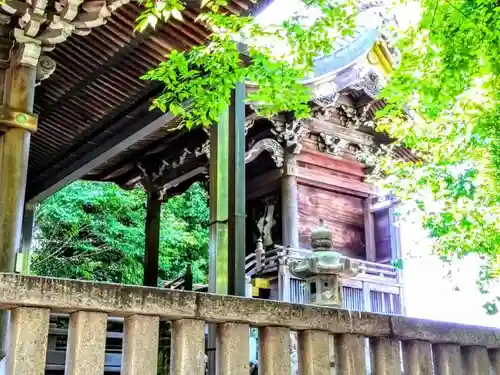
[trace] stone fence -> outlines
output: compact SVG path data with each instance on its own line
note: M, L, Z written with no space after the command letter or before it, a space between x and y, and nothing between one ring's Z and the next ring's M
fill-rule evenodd
M49 325L49 313L70 313L68 345L66 356L66 374L102 375L104 371L104 357L107 316L124 317L122 375L157 375L157 357L160 320L172 321L170 375L203 375L205 367L205 323L215 323L217 328L217 359L220 375L249 375L249 327L259 327L259 372L265 375L289 375L291 370L290 331L298 331L299 365L301 375L330 375L333 371L338 375L400 375L403 368L406 375L500 375L500 330L366 313L351 312L344 310L172 290L22 276L11 274L0 274L0 306L11 311L11 320L6 373L10 375L44 375ZM371 369L367 369L366 359L367 346L371 352Z

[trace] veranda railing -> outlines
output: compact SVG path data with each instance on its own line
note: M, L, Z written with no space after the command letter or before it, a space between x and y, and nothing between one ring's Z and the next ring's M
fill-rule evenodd
M122 375L157 375L159 320L172 321L170 375L203 375L205 370L205 323L216 323L218 339L217 356L221 375L249 375L249 327L259 327L259 370L262 375L288 375L291 369L290 331L298 331L299 369L303 375L330 375L333 366L337 375L365 375L367 371L365 361L366 337L372 354L370 373L377 375L400 375L403 368L406 375L500 375L500 330L367 313L354 313L344 310L276 302L171 290L33 277L10 274L0 274L0 306L11 311L11 320L6 370L9 375L40 375L44 373L49 329L49 313L54 312L70 313L68 345L66 357L66 374L102 375L104 370L104 356L107 320L109 316L124 317Z

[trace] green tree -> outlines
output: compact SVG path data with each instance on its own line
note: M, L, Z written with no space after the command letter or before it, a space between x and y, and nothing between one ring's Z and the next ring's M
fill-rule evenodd
M32 272L39 275L133 284L142 284L144 260L144 247L145 193L139 188L127 191L111 183L101 183L78 181L61 190L46 200L37 207L35 224L34 251L31 267ZM206 282L207 269L208 217L207 196L202 186L195 184L183 195L171 198L162 208L160 243L160 279L172 279L183 274L188 263L192 265L195 282Z
M386 131L398 140L394 143L411 149L421 160L416 162L403 162L390 158L390 149L376 161L386 186L408 202L413 202L416 209L422 213L424 224L435 241L435 248L444 261L474 253L487 261L479 276L479 289L486 294L491 282L500 277L500 53L498 47L500 39L500 7L497 2L486 0L421 0L423 15L418 25L406 31L399 40L399 47L403 54L401 64L392 76L389 85L384 89L383 96L388 103L379 120L379 130ZM497 313L500 296L492 296L492 302L484 305L490 313Z

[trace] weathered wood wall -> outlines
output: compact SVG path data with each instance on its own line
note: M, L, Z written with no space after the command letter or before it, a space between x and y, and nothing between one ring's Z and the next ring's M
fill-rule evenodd
M364 258L364 231L363 202L361 198L355 197L318 188L304 185L299 185L299 233L300 244L302 248L310 248L310 238L311 230L318 226L320 218L324 220L325 224L333 233L334 246L342 250L347 255L360 258Z
M363 181L364 176L363 165L355 161L345 160L316 151L308 146L299 156L298 161L299 224L300 247L310 248L310 236L312 229L318 226L320 218L324 220L326 225L333 233L334 246L346 255L359 258L365 259L363 200L370 194L371 187Z

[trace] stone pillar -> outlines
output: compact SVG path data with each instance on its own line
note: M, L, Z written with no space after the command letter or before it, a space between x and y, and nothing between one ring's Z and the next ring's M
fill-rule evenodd
M4 132L0 137L0 272L12 272L15 268L15 256L21 246L21 233L25 196L29 151L31 132L36 131L37 123L37 117L32 114L33 109L36 72L36 66L41 49L40 42L30 38L20 36L16 29L13 34L17 42L10 57L10 67L0 75L0 88L3 105L0 109L1 116L0 126ZM8 317L8 312L1 312L0 317L0 359L5 356L5 339Z

